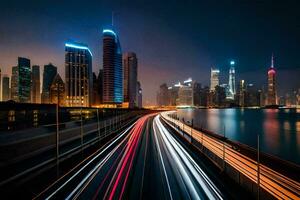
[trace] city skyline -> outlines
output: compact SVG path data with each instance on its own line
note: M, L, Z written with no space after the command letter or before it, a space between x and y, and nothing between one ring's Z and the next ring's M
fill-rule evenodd
M0 190L2 199L171 199L212 199L216 200L231 199L299 199L300 189L300 26L300 1L292 0L281 1L261 0L226 1L214 0L164 0L106 0L74 1L59 0L28 1L10 0L1 4L0 11L0 150Z
M85 10L81 13L89 18L75 21L62 17L66 3L62 2L60 7L56 12L57 16L53 18L52 14L45 16L35 11L48 6L48 1L34 4L35 10L31 8L32 3L22 4L28 13L24 19L20 20L20 14L24 12L21 5L17 6L14 0L2 8L5 16L2 20L6 30L2 30L1 48L6 50L0 55L0 66L3 74L11 74L11 68L16 65L16 60L18 56L30 58L32 65L43 66L51 61L57 67L59 73L64 79L64 44L69 38L87 43L95 57L93 64L93 72L97 73L102 66L101 57L101 30L111 23L111 12L116 11L114 23L116 31L122 38L121 45L123 51L135 51L139 56L139 75L138 80L142 81L145 104L154 104L156 88L165 80L176 80L192 76L196 80L204 85L209 85L210 68L215 65L221 71L228 71L228 61L232 59L236 60L237 80L243 79L261 86L266 82L265 74L268 69L270 55L274 52L278 74L278 81L286 83L279 85L278 92L281 96L300 85L297 75L300 73L297 47L299 43L299 30L296 25L297 12L293 12L297 4L289 2L284 5L277 3L270 4L266 2L237 4L229 3L207 3L199 2L194 4L189 2L186 9L182 10L178 4L174 5L158 4L150 8L157 10L158 16L154 17L150 15L149 9L140 3L136 2L135 6L123 5L119 2L105 2L98 3L92 2L88 7L96 7L89 12ZM248 28L242 24L241 20L236 17L240 13L243 19L248 16L246 21L250 23ZM204 14L192 14L188 11L193 10L192 6L203 10ZM25 27L24 38L10 32L19 32L11 30L18 30ZM202 17L207 15L206 19L212 17L212 22L216 23L214 27L209 26ZM26 27L33 16L40 16L34 24ZM182 39L182 31L185 26L189 37ZM44 31L45 24L51 30L63 29L65 31ZM261 41L266 33L270 33L268 41ZM208 11L219 10L214 18ZM148 76L149 72L154 74L154 81ZM191 17L198 19L194 22L188 21ZM280 20L271 14L275 13L280 16ZM173 26L176 21L180 22L178 27ZM174 16L175 12L180 11L180 16ZM218 34L214 34L216 29L222 31ZM30 27L35 27L36 32L32 32ZM254 32L258 35L247 37ZM20 10L19 15L11 15ZM222 82L227 78L220 76ZM281 11L282 6L287 9ZM252 41L260 41L259 44ZM49 10L55 9L50 6ZM228 18L222 19L223 15ZM164 27L158 29L153 27ZM11 12L11 7L15 7ZM270 23L265 23L266 19ZM74 29L77 25L79 29ZM208 38L206 42L203 38ZM156 51L158 46L160 51ZM33 36L28 38L26 35Z

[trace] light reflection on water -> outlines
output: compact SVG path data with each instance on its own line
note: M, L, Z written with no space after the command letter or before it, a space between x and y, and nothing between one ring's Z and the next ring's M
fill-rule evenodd
M300 164L300 109L282 109L278 110L270 109L187 109L181 109L177 111L180 118L184 117L187 120L194 119L194 124L199 127L201 126L205 128L221 135L225 134L229 139L243 143L253 147L257 147L257 134L261 134L261 150L267 153L272 154L287 160Z

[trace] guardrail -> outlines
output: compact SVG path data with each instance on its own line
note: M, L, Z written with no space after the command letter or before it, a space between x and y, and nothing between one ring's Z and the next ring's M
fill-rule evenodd
M185 124L176 119L169 117L175 111L170 111L161 113L161 115L166 121L170 126L177 130L189 135L189 141L191 142L195 140L202 145L202 151L204 147L220 159L223 160L223 171L227 164L249 179L253 182L257 184L258 188L262 188L269 193L274 197L278 199L300 199L300 183L287 177L256 161L246 156L235 150L233 146L225 142L212 137Z

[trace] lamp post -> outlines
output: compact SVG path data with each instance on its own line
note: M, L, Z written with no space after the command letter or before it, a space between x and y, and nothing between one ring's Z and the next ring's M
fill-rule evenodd
M257 199L259 200L260 198L260 142L259 133L257 136Z
M57 97L56 112L56 153L57 169L57 176L59 176L59 85L60 84L56 83L57 91Z

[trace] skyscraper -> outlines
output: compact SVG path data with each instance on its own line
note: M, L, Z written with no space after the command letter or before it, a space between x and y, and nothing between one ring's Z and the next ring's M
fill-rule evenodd
M235 77L235 66L234 68L235 62L233 61L230 62L229 77L229 82L228 84L229 88L229 92L227 98L227 99L231 99L233 100L235 96L236 92Z
M211 68L211 73L210 86L210 90L213 91L215 90L215 87L219 85L219 75L220 71L217 69L215 69Z
M53 81L53 80L57 73L57 67L55 66L51 63L47 64L49 65L44 65L43 80L42 93L41 98L42 96L42 103L49 104L50 102L50 87Z
M2 81L2 101L8 101L10 98L10 94L9 81L9 77L7 76L3 76Z
M98 78L98 82L99 96L99 103L102 104L103 102L103 69L100 69L99 71Z
M122 58L122 53L120 44L119 39L115 32L110 29L104 29L103 32L103 104L121 104L123 101L123 79Z
M128 52L123 54L123 69L124 75L123 86L124 102L129 102L129 108L133 108L136 106L137 106L136 98L137 92L137 58L135 53L131 52Z
M137 92L136 99L137 105L135 105L139 108L142 108L142 90L141 85L139 81L137 81L137 86L136 84Z
M170 104L170 95L167 84L165 83L161 85L160 84L159 92L157 94L157 105L160 106L169 106Z
M12 68L11 85L11 100L18 102L19 100L19 93L18 89L19 75L18 66L13 66Z
M93 90L92 92L93 96L93 100L92 105L94 106L98 106L100 102L99 98L100 99L99 83L97 76L95 72L93 72Z
M92 101L93 77L92 79L92 54L87 45L79 43L71 42L67 42L65 45L65 70L66 92L66 106L77 107L81 106L84 107L88 107L91 105Z
M272 54L271 65L271 66L268 71L268 84L267 101L268 105L277 105L277 99L276 82L276 72L274 66L274 58Z
M18 88L19 102L24 103L30 103L31 97L30 92L31 94L31 73L30 64L30 60L26 58L18 57L18 69L19 75Z
M184 83L180 85L178 92L178 106L193 106L194 101L193 86L193 82L191 78L189 79L184 81Z
M35 65L33 66L32 67L32 79L31 96L31 103L41 103L40 85L40 67L36 65Z
M246 91L245 82L244 80L240 80L239 89L239 105L242 107L246 106L245 105L245 93Z
M65 85L62 79L58 73L57 73L54 78L51 84L50 89L49 95L50 99L50 103L55 104L59 103L59 106L64 106L65 104Z

